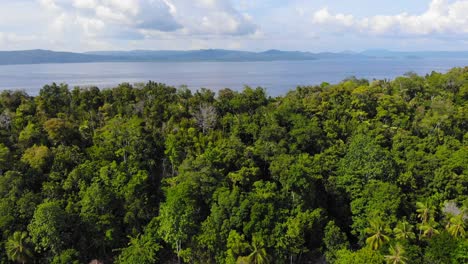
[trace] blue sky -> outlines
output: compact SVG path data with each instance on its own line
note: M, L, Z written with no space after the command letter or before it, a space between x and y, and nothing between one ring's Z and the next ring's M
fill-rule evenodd
M250 50L256 51L272 49L314 51L332 51L378 49L405 50L467 50L468 44L468 0L400 0L386 1L356 0L352 1L296 0L114 0L0 0L0 50L36 49L34 48L73 51L153 49L199 49L216 48Z

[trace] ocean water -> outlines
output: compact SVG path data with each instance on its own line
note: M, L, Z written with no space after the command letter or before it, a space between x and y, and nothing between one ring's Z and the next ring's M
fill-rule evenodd
M208 88L216 91L223 88L230 88L234 90L242 90L245 85L265 88L268 94L272 96L282 95L300 85L314 85L324 82L337 83L348 77L354 76L358 78L375 79L392 79L410 71L423 75L433 71L444 72L454 67L468 66L468 58L463 59L391 59L333 60L293 61L252 62L152 62L90 63L50 64L22 65L6 65L0 66L0 90L11 89L9 90L21 89L32 95L37 95L42 87L53 82L60 83L67 83L70 87L79 86L90 86L94 85L100 88L110 88L120 83L127 82L132 83L145 82L150 80L176 86L186 85L191 89Z

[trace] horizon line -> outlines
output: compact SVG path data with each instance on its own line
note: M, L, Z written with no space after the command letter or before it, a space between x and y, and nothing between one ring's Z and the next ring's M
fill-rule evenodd
M4 50L0 50L0 52L42 51L58 52L71 53L77 53L84 54L94 52L128 52L149 51L153 52L158 51L172 51L176 52L203 51L217 50L218 51L233 51L242 52L261 53L270 51L291 52L314 53L355 53L357 54L367 52L386 52L409 53L439 52L446 52L450 53L457 52L468 52L468 49L462 50L399 50L395 50L383 48L364 49L359 51L355 50L346 50L334 51L328 50L318 51L298 50L278 49L274 48L262 50L252 50L234 49L214 48L192 49L127 49L119 49L97 50L80 51L66 50L59 50L40 48L32 48L30 49Z

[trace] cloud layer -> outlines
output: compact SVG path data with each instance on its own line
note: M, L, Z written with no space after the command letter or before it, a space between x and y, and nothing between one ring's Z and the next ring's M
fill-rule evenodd
M174 32L187 35L191 34L200 35L206 34L227 35L246 35L254 33L256 28L249 16L239 13L231 6L229 1L199 0L188 1L184 0L74 0L70 1L62 0L39 0L42 7L55 18L50 24L49 30L58 33L63 33L69 31L81 32L87 37L130 39L136 39L155 36L165 32Z
M335 0L175 0L17 0L4 2L0 11L0 50L44 48L45 49L83 51L89 50L138 49L189 49L216 48L254 50L278 49L293 50L324 51L357 50L372 48L411 49L465 49L468 41L468 0L406 0L382 1L377 7L372 0L341 1Z
M407 13L403 13L395 15L378 15L370 17L357 18L350 14L332 13L326 7L319 10L314 13L312 19L313 23L324 26L328 29L341 30L353 30L358 33L376 35L405 36L438 36L459 35L468 34L468 1L457 1L450 3L445 0L432 0L428 8L424 13L417 15L412 15Z

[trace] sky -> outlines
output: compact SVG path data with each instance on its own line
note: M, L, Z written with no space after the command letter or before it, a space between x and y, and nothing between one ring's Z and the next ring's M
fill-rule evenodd
M45 49L67 51L126 50L144 49L159 50L226 49L258 51L273 49L319 52L324 51L359 51L371 49L384 49L409 51L424 50L468 50L468 0L399 0L385 1L363 0L212 0L0 0L0 50Z

